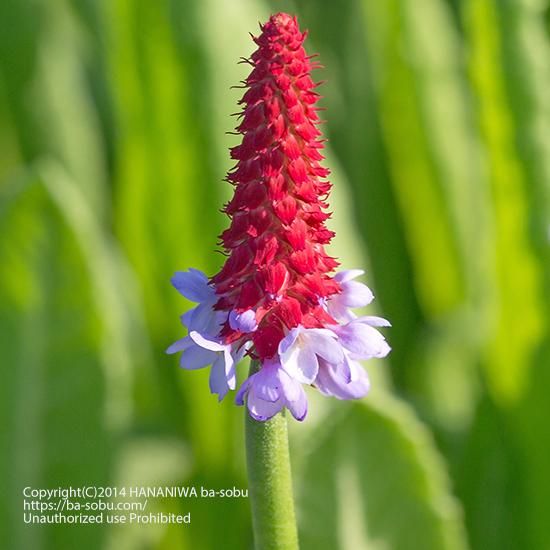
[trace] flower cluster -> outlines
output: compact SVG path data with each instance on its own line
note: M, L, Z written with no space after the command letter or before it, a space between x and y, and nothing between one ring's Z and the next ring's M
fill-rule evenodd
M246 82L247 90L242 99L243 111L237 131L243 134L242 143L230 151L237 163L226 179L235 186L234 196L224 209L232 223L219 239L228 256L223 268L210 279L197 269L176 273L171 282L181 294L198 305L181 317L189 335L170 346L168 353L182 352L180 365L188 370L211 366L210 389L222 399L236 384L235 366L245 354L258 361L260 368L241 385L236 398L238 404L246 403L252 417L263 422L285 407L300 421L307 414L307 401L303 385L312 385L324 394L341 399L362 398L370 389L367 374L357 360L386 356L390 349L377 327L390 325L384 318L370 316L358 317L352 310L369 304L374 298L367 286L355 280L363 271L357 270L342 271L331 277L338 264L324 249L334 235L324 224L330 215L326 210L330 183L325 179L329 172L320 165L323 144L317 126L319 121L315 105L319 98L310 74L314 65L302 46L306 35L300 31L295 18L282 13L271 17L255 40L258 48L247 61L254 67Z

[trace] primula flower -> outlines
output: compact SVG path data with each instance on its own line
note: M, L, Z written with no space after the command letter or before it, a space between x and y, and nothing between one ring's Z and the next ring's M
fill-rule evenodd
M334 235L324 224L329 217L327 200L331 185L326 179L330 172L319 163L323 158L316 104L319 98L310 75L315 65L302 47L306 34L300 31L296 19L283 12L271 17L254 40L258 47L247 61L254 67L245 82L247 90L240 102L243 109L237 131L243 135L242 142L231 149L231 155L237 162L226 178L235 188L234 196L224 208L232 223L219 237L228 257L221 270L210 279L197 269L176 273L171 282L179 292L198 305L181 317L190 334L167 349L169 353L182 352L180 363L183 368L194 369L211 365L210 389L222 399L235 385L235 365L245 353L259 363L259 369L245 381L238 392L236 402L241 405L246 401L251 417L266 421L286 406L298 421L305 417L308 405L302 384L315 386L321 393L341 399L361 398L370 390L367 374L357 360L383 357L391 351L383 336L375 327L389 326L389 322L379 317L358 317L350 309L366 306L374 299L368 286L354 280L364 271L347 270L331 275L339 263L324 251Z
M246 394L248 408L252 417L259 421L264 421L272 417L284 407L287 407L297 420L303 420L307 412L307 399L303 387L298 381L288 374L276 358L265 360L259 371L251 375L242 385L237 394L236 399L237 404L243 405Z
M344 352L336 334L328 329L318 328L305 328L300 325L291 329L279 344L278 351L283 368L297 380L303 383L311 384L315 379L318 373L320 359L325 359L328 363L340 364L344 359Z
M372 302L374 298L372 291L365 285L353 280L354 279L364 274L364 270L355 269L338 272L333 279L340 284L341 291L337 294L331 296L326 302L327 310L333 318L339 321L350 321L357 317L354 313L350 311L350 308L357 308L366 306Z

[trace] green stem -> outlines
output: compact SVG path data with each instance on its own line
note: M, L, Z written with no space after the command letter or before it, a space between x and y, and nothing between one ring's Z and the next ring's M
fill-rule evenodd
M260 422L253 419L246 410L245 428L250 501L252 510L255 550L298 550L298 540L294 508L286 418L283 411L268 421ZM253 361L250 368L250 375L257 371L259 365Z

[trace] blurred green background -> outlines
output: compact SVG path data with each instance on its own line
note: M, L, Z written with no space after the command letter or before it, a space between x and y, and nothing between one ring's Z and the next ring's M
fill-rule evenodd
M361 403L333 402L310 393L310 414L305 424L292 423L291 442L302 549L327 550L550 549L550 449L548 391L550 387L550 52L547 0L352 0L348 1L178 0L1 0L0 5L0 322L2 483L0 517L2 547L15 550L70 549L251 549L250 509L247 500L157 499L147 511L192 512L191 526L31 526L22 524L22 488L92 485L246 487L243 446L243 410L208 393L207 371L183 372L163 350L183 333L177 316L190 306L168 284L172 272L193 266L213 274L224 258L215 251L217 235L228 222L218 210L232 190L221 180L231 164L227 149L239 139L231 134L241 90L229 89L247 75L247 66L236 63L255 49L248 35L275 10L297 13L301 26L310 30L307 49L321 54L328 154L327 165L333 170L334 248L345 268L368 267L366 281L376 290L376 309L394 323L387 335L394 350L388 361L367 364L375 389Z

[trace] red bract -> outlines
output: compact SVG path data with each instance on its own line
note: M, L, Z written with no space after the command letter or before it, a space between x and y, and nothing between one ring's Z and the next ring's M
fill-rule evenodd
M221 333L228 342L253 339L254 346L250 353L261 360L274 356L280 341L291 328L301 325L307 328L323 327L336 322L322 305L326 298L340 291L339 284L327 274L339 264L323 250L334 234L326 228L326 199L331 186L325 179L330 171L320 166L322 144L315 105L319 98L310 74L314 65L302 46L307 33L300 32L295 17L280 13L271 17L254 40L258 47L248 61L254 67L245 82L248 89L240 102L243 106L242 119L236 130L243 135L242 143L232 149L231 156L239 162L227 175L227 180L235 186L235 194L224 210L231 219L230 227L219 237L229 256L221 271L211 279L219 299L216 305L217 310L255 311L258 326L254 334L244 335L232 329L227 321Z

